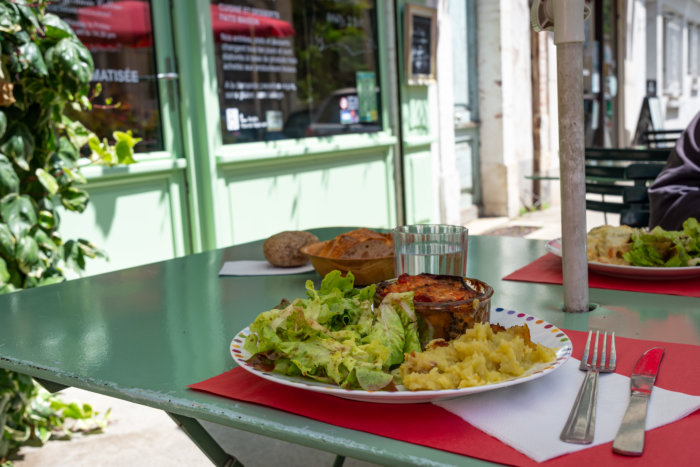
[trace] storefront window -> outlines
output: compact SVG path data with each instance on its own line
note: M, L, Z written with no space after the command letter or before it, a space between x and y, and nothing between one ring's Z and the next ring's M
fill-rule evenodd
M374 0L212 0L211 13L216 55L223 140L225 144L293 138L316 137L381 130L377 62L376 9Z
M150 2L135 0L55 0L47 4L47 11L55 14L68 23L91 52L95 65L93 86L101 82L102 92L92 100L93 110L87 114L74 115L99 136L110 138L113 132L130 130L143 140L134 148L139 152L162 150L163 146L156 77Z

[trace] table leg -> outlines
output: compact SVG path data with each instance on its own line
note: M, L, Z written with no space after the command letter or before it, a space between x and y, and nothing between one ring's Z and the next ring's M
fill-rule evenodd
M33 379L48 391L51 393L55 393L60 391L69 387L69 386L57 383L39 378L34 377Z
M166 412L197 446L216 466L225 467L241 467L244 465L234 457L226 453L221 447L209 434L196 419L168 412Z

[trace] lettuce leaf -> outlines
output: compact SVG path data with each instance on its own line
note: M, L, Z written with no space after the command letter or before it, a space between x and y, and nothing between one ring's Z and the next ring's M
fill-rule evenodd
M631 237L631 249L624 254L623 258L631 264L637 266L662 267L676 267L695 266L700 264L700 223L694 218L689 218L684 222L682 231L667 231L657 226L649 232L645 232L641 229L634 232Z
M283 307L261 313L250 326L250 333L243 347L254 356L250 361L264 361L266 366L276 372L292 376L301 375L319 381L337 384L342 387L352 389L379 390L392 383L393 377L389 370L403 362L405 352L420 350L412 292L401 294L391 294L375 308L373 304L375 285L357 289L353 287L354 278L350 272L345 276L335 270L323 278L318 291L311 280L306 282L306 298L297 299Z

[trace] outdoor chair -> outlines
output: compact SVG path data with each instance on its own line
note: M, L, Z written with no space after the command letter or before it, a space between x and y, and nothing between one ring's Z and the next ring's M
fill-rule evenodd
M604 213L605 224L607 224L607 213L620 213L620 224L635 227L647 227L649 219L649 211L648 186L662 170L670 153L670 149L651 148L647 149L591 148L585 149L586 209Z
M642 143L646 145L647 148L669 148L673 147L683 131L682 129L672 129L670 130L648 130L643 133L642 139Z

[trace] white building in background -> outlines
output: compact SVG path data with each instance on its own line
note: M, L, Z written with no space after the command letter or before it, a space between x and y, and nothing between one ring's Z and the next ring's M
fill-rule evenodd
M662 104L661 108L666 128L684 128L700 109L700 0L660 0L638 1L627 2L626 41L631 49L645 45L645 53L630 64L631 72L636 74L644 69L647 80L655 80L658 95ZM639 26L634 14L637 9L645 12L645 43L638 45L633 33ZM635 91L643 87L644 83L636 83ZM632 122L633 118L625 118L626 127Z
M454 160L460 175L461 199L465 199L465 177L471 184L468 200L478 207L480 216L517 216L522 210L539 204L556 204L560 196L557 182L532 180L526 177L534 172L556 174L559 166L557 117L556 52L551 33L534 33L530 26L530 0L466 0L467 7L474 10L474 39L463 53L470 55L476 53L467 78L477 90L467 105L476 134L470 139L469 158L460 157L459 144L442 147L442 151L455 149L456 155L441 158L441 174L450 173L447 164ZM700 109L700 0L589 0L593 12L586 22L586 42L584 46L584 93L587 146L632 147L644 97L655 87L663 129L683 129ZM440 76L449 76L449 88L454 89L455 131L458 135L459 91L457 84L465 73L454 68L460 66L460 58L453 55L452 63L443 61L438 69L438 92L442 85ZM448 42L459 49L465 43L453 18L450 27L438 36L441 44ZM454 188L440 192L441 204L454 219ZM457 9L456 1L437 1L438 9ZM439 73L447 65L453 68L450 73ZM449 21L450 13L440 15L441 21ZM465 221L465 205L462 201L462 221Z

